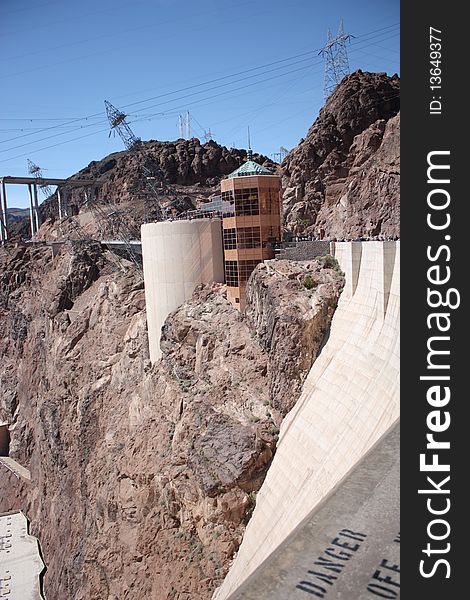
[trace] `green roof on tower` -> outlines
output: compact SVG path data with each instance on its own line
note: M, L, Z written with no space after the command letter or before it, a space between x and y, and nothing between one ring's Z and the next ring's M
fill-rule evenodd
M251 159L253 154L251 149L248 149L247 156L248 160L242 165L232 173L228 175L228 178L232 178L245 176L268 175L273 175L272 171L260 165Z

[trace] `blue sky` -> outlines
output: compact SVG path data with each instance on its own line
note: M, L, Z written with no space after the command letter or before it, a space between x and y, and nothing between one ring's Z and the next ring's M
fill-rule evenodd
M27 175L27 157L42 167L45 176L64 178L103 156L123 148L119 137L109 137L103 103L106 98L129 114L130 127L143 139L175 140L178 136L178 115L191 111L191 135L202 139L209 129L216 141L227 146L246 147L247 125L250 129L252 148L270 156L282 146L291 149L303 137L323 104L323 62L317 51L325 42L328 27L335 33L342 16L346 31L355 36L348 47L350 70L399 72L399 0L322 0L271 0L267 2L216 0L80 0L0 0L0 175ZM26 188L8 186L9 206L26 206L28 202Z

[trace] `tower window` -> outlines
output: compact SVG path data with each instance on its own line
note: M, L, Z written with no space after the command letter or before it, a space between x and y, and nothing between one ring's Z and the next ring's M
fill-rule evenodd
M258 264L263 261L259 260L247 260L243 261L239 261L238 268L239 275L239 279L240 283L242 282L246 282L253 271Z
M227 286L232 287L238 287L239 284L238 265L237 261L226 261L225 266L226 282Z
M244 189L235 190L235 214L238 216L255 215L259 214L259 207L258 188L246 188Z
M232 249L236 249L237 245L236 235L236 231L235 227L230 229L224 229L223 231L223 235L224 249L228 250Z
M249 227L245 228L237 228L237 248L257 248L261 247L261 236L259 227Z

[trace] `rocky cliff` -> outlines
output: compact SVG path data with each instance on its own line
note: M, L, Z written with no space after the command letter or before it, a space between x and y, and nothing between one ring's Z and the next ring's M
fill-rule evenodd
M31 520L32 532L39 537L48 569L44 582L48 600L119 600L139 598L173 598L197 600L207 598L222 579L252 511L256 495L274 453L279 422L295 400L302 382L324 339L342 286L342 275L329 261L296 263L281 261L258 267L250 281L248 313L245 319L227 301L221 284L197 288L192 298L167 318L162 337L163 359L152 367L148 359L143 283L139 270L122 259L118 265L94 243L70 243L53 259L48 247L19 247L0 251L0 386L0 419L11 423L10 455L31 471L31 482L16 479L0 466L1 510L22 508Z
M165 204L176 213L192 208L216 190L219 179L245 161L246 153L195 140L171 142L146 142L141 150L117 153L92 164L76 175L96 181L99 206L108 213L104 224L81 190L69 190L74 216L58 224L53 215L56 198L48 199L43 209L46 220L37 238L73 237L54 258L47 246L9 246L0 250L0 423L10 423L9 455L31 471L31 483L17 478L0 466L1 510L22 508L31 520L32 532L39 537L48 569L44 582L48 600L207 599L223 579L253 509L258 491L274 454L279 423L298 398L305 377L328 336L329 326L343 283L343 275L330 257L305 262L273 261L257 267L248 283L246 315L242 316L226 301L224 285L197 287L191 299L169 316L162 331L162 360L152 366L149 361L142 274L136 266L103 251L100 245L79 238L119 235L123 222L128 231L155 215L155 203L146 186L141 164L154 176ZM398 98L399 78L358 72L348 77L335 91L306 137L282 164L286 224L293 232L342 237L398 234ZM271 166L265 157L254 156L257 161Z
M345 78L328 100L306 135L278 167L264 155L253 155L256 161L279 172L282 177L282 187L285 228L298 235L309 234L318 237L342 239L399 235L399 198L400 166L399 162L400 84L398 76L358 71ZM246 160L246 151L226 148L212 141L202 144L197 138L172 142L146 141L134 150L118 152L93 162L69 179L88 179L94 182L96 193L92 203L82 187L63 186L68 194L71 214L76 216L57 225L57 198L56 193L42 204L42 214L46 222L37 238L70 237L139 237L141 224L155 219L158 213L154 193L173 216L195 208L219 190L220 179L234 170ZM14 226L15 231L28 235L28 224L26 219ZM149 187L149 177L154 190Z
M369 73L358 71L345 78L328 100L304 139L288 155L281 166L285 220L286 227L297 234L310 234L320 237L346 239L360 237L399 236L399 194L400 172L399 164L400 84L398 76L389 77L383 73Z
M42 203L40 210L44 223L37 238L44 239L71 237L78 239L85 237L106 238L127 235L136 238L140 237L140 224L156 219L157 214L156 197L174 216L198 206L219 190L220 179L239 167L247 158L246 151L222 146L213 141L202 143L195 137L189 140L163 141L144 141L133 150L117 152L95 161L69 178L69 181L84 179L92 181L95 189L93 198L87 194L87 187L64 184L62 191L67 193L70 214L74 217L63 221L58 228L58 199L56 193ZM29 236L28 210L18 222L11 224L13 235ZM255 160L274 170L277 166L265 156L255 153Z
M63 189L67 193L70 213L79 216L75 221L87 234L105 236L118 236L118 225L123 222L134 238L140 237L140 225L157 217L156 197L174 215L193 209L217 192L220 179L233 171L246 161L246 150L228 149L211 140L202 144L197 138L187 140L178 140L174 142L143 141L135 149L112 154L98 161L94 161L71 177L70 181L77 179L86 179L93 182L95 189L93 201L87 195L86 187L65 185ZM42 205L43 220L49 221L43 229L41 237L57 234L57 229L54 225L57 215L57 195L55 194ZM275 164L265 156L256 154L255 159L261 164L275 169ZM69 222L65 222L59 235L73 232ZM103 219L103 211L111 214L110 218ZM102 209L97 212L96 205Z

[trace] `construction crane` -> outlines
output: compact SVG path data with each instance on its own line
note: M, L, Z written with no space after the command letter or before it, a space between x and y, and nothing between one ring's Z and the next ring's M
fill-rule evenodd
M28 170L29 174L36 178L40 182L43 178L42 169L37 165L29 159L27 159L28 166ZM50 186L39 183L39 188L46 198L50 197L53 193L53 192Z
M157 210L156 221L162 221L168 218L167 212L160 200L161 192L157 185L157 180L163 185L163 175L160 169L152 170L147 167L150 158L146 152L141 140L133 132L126 119L127 115L111 104L109 101L105 100L105 106L110 126L110 134L116 131L122 140L127 150L138 150L141 154L140 168L145 179L147 188L156 201L156 208Z

